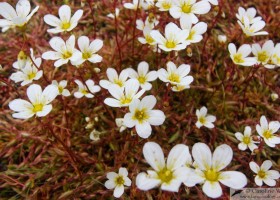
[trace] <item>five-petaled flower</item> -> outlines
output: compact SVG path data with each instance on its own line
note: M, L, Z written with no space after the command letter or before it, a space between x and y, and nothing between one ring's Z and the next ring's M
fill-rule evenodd
M124 119L124 125L127 127L131 128L135 126L137 134L141 137L144 138L148 138L151 134L152 130L151 125L157 126L162 125L165 120L165 116L163 112L159 110L153 110L153 109L156 104L156 99L153 95L149 95L144 97L141 101L138 99L134 99L130 105L129 104L129 109L130 113L125 114Z
M192 76L188 75L190 71L190 65L184 64L181 65L177 68L175 64L172 62L170 60L167 64L167 70L166 70L162 68L158 70L158 76L160 80L164 82L169 83L172 85L172 91L177 91L175 92L181 91L185 89L190 88L190 85L193 81L194 80Z
M278 180L280 177L280 175L278 171L274 170L269 170L272 166L272 162L269 160L265 160L259 168L259 166L258 164L252 161L249 164L250 167L253 172L257 174L254 179L256 184L256 185L261 186L263 185L263 181L266 185L270 186L274 186L276 185L276 181L274 180Z
M259 147L254 143L259 143L259 141L255 141L253 140L253 136L251 136L251 128L250 126L246 126L244 132L244 136L243 134L239 132L235 133L235 137L240 141L242 141L238 144L238 148L243 151L247 149L248 147L253 153L254 149L256 149Z
M54 28L46 30L50 33L58 33L63 32L70 31L76 27L80 18L81 18L83 14L83 10L77 10L73 16L71 18L71 8L67 5L62 5L59 9L58 13L60 18L57 18L56 16L49 14L45 15L44 18L45 23L46 23L51 26L56 27Z
M223 144L217 147L212 155L210 148L206 144L202 143L196 143L192 149L192 155L194 159L195 163L196 169L191 170L186 181L184 183L186 186L191 187L197 184L203 184L202 189L204 193L208 196L212 198L219 198L222 194L222 189L219 182L231 188L236 189L240 189L244 187L247 183L247 178L243 173L235 171L222 171L231 161L233 156L233 152L230 146Z
M42 91L41 85L33 84L27 88L27 95L30 101L31 102L21 99L16 99L10 102L9 104L9 108L14 111L17 112L12 115L14 118L25 119L31 118L34 114L38 117L42 117L48 115L52 109L52 105L50 103L55 99L58 94L58 88L52 85L49 85Z
M6 19L0 19L0 27L2 27L2 32L4 32L13 27L23 27L38 10L39 8L39 6L37 6L30 14L31 7L30 2L27 0L19 0L16 6L16 10L9 4L5 2L1 2L0 5L0 15L4 17Z
M275 133L279 130L280 126L280 122L278 121L272 121L268 123L268 122L265 116L261 116L260 121L260 125L258 124L256 125L256 129L258 133L264 140L267 145L271 147L275 147L276 144L280 144L280 137L274 134Z
M105 187L108 189L114 189L114 194L113 192L114 197L119 198L124 192L124 186L131 186L131 181L128 177L128 172L126 168L122 168L122 166L119 170L118 174L114 172L111 172L107 173L107 178L110 179L105 182Z
M143 148L143 154L146 160L154 170L148 170L147 173L143 172L139 173L136 178L136 186L141 190L147 191L156 187L160 186L161 190L164 190L174 192L178 192L180 186L183 181L188 177L189 169L184 166L187 161L191 156L189 152L189 148L183 144L178 144L173 147L170 152L168 156L167 161L165 161L163 152L161 148L157 143L153 142L147 142Z
M213 122L215 122L216 118L214 115L211 115L207 114L207 109L204 105L200 110L198 108L196 111L197 121L195 125L197 125L195 126L199 128L203 126L204 126L208 128L214 128L214 126Z

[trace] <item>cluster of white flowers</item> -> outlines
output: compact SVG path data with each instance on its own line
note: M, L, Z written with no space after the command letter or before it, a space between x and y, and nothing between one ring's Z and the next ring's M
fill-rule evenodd
M277 67L275 66L280 67L280 43L276 43L275 47L273 41L269 40L264 43L262 47L258 43L252 44L252 47L248 44L244 44L240 46L238 50L237 50L235 45L232 43L229 44L228 47L230 54L230 56L233 62L238 65L247 66L252 66L256 64L262 64L265 68L270 69ZM253 53L254 57L247 57L252 53Z
M243 151L249 148L252 152L256 149L258 149L258 147L255 143L260 143L261 138L269 147L275 147L276 144L280 144L280 137L274 134L279 130L280 126L280 122L278 121L272 121L268 123L268 122L265 116L263 114L260 119L260 126L258 123L256 126L256 130L259 135L260 136L252 136L251 134L252 130L250 126L246 126L244 132L244 136L243 134L239 132L235 133L235 137L242 143L239 143L238 148Z
M235 64L245 66L252 66L256 64L261 64L268 69L272 69L276 67L280 67L280 43L274 44L272 40L267 40L262 47L257 43L251 45L247 44L242 44L237 51L235 44L231 43L227 46L232 60ZM265 23L261 17L255 17L257 12L255 8L248 8L246 11L243 7L239 7L238 12L236 16L238 19L238 23L241 27L246 36L263 35L268 35L268 32L260 31L265 25ZM248 57L251 53L255 56L252 57Z

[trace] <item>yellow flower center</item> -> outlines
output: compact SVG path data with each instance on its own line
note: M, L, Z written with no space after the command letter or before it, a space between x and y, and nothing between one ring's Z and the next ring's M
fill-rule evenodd
M61 94L62 93L64 88L62 86L58 86L59 93Z
M184 4L182 7L182 12L187 13L191 13L192 9L192 6L188 4Z
M239 54L235 54L233 57L234 62L237 63L243 63L244 61L243 57L241 53L237 53Z
M219 179L219 173L212 169L210 169L204 172L204 173L206 180L210 181L211 182L217 182Z
M259 52L257 56L258 61L263 62L267 62L267 61L269 58L269 56L266 51L261 51L263 52Z
M165 45L167 48L171 49L176 47L176 43L173 41L167 41Z
M140 110L136 109L134 114L133 119L135 119L139 121L139 123L141 123L145 120L148 119L148 115L147 114L146 109L144 109Z
M82 89L80 92L85 95L85 94L89 94L88 93L87 89Z
M146 41L148 44L151 44L155 41L154 40L150 35L146 35L145 37Z
M34 113L39 112L43 110L43 104L36 104L34 105L33 106L33 111Z
M206 118L202 116L201 117L200 116L198 120L201 124L205 124L206 120Z
M121 88L123 86L123 82L121 81L122 80L116 79L115 78L114 83L120 86Z
M171 8L171 3L169 2L163 2L162 4L162 8L168 10Z
M72 56L72 52L66 51L62 54L62 58L65 59L67 59L71 57Z
M175 73L171 73L168 78L168 80L172 81L170 82L174 82L179 83L180 81L180 76L179 75Z
M123 105L131 103L132 99L133 98L126 97L124 97L120 99L120 103Z
M70 22L66 21L64 22L62 22L61 27L61 29L66 30L69 28L70 28L71 25Z
M92 54L93 53L89 52L86 51L82 53L82 58L86 60L90 58L91 58Z
M272 131L268 129L269 130L265 130L263 134L263 137L267 139L271 138L272 136Z
M195 31L193 30L191 30L187 39L188 40L193 40L194 34L195 36Z
M140 76L139 75L138 80L140 83L140 84L144 84L146 81L146 77L144 76Z
M29 80L33 80L35 78L36 74L37 73L32 72L28 74L28 78Z
M250 144L251 140L252 139L248 136L244 136L243 139L243 143L247 145Z
M157 173L158 177L161 181L161 182L165 183L169 183L174 177L173 174L174 173L166 168L164 168Z
M125 181L123 177L124 176L120 176L120 175L116 177L115 180L116 185L124 185Z
M18 55L18 60L27 60L27 55L22 51L20 51Z
M257 175L262 179L265 178L266 174L263 170L260 170Z

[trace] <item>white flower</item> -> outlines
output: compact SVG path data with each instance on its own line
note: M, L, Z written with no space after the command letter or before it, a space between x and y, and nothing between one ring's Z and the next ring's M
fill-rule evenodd
M30 19L34 14L34 13L38 11L39 7L38 5L30 14L31 8L31 6L29 1L27 0L19 0L17 4L16 5L16 10L9 4L5 2L1 2L0 5L0 15L6 19L0 19L0 27L2 27L2 32L4 32L8 30L8 29L16 26L17 27L23 27Z
M150 27L145 27L143 31L144 38L142 37L138 37L138 41L143 44L155 45L156 43L156 41L152 38L150 34L152 30L151 31Z
M133 0L133 2L131 3L124 3L124 7L128 9L136 10L138 6L138 10L139 9L143 8L145 11L148 7L148 4L146 3L142 0Z
M251 46L247 44L242 44L244 45L240 46L238 50L236 52L236 46L232 43L231 42L228 46L228 49L230 53L230 56L233 62L238 65L247 66L252 66L256 64L257 62L257 61L255 57L247 57L251 52L252 51Z
M278 94L273 92L271 95L271 97L272 101L276 101L279 97L279 95Z
M21 82L21 86L24 86L28 84L33 82L33 80L38 80L42 77L43 73L43 71L41 70L38 71L37 67L41 66L40 65L36 67L29 61L30 62L26 62L25 66L16 72L11 75L10 78L12 80L17 83L20 82Z
M216 117L212 115L207 114L207 109L204 105L199 111L197 108L196 113L196 115L198 120L195 125L197 125L195 126L199 128L203 126L204 126L208 128L214 128L214 126L213 122L217 121L216 120Z
M249 17L244 16L243 19L244 17L244 23L241 23L239 20L238 23L242 29L242 30L247 37L251 36L262 35L268 35L268 32L264 31L259 31L265 27L265 22L262 20L257 21L252 24L250 24L250 22L248 18Z
M106 73L109 80L100 80L99 85L100 83L100 86L108 90L110 86L115 85L122 88L124 87L125 83L127 80L129 75L127 71L126 70L122 70L119 76L114 68L107 68L107 69Z
M31 84L27 89L27 95L29 99L30 102L27 101L22 99L16 99L10 102L9 104L9 108L14 111L17 112L12 115L14 118L25 119L31 118L34 114L38 117L42 117L47 115L52 109L52 105L50 104L56 97L58 93L57 87L50 85L45 88L43 92L41 86L36 84Z
M196 0L175 0L175 5L171 8L170 8L169 12L172 17L176 19L181 18L186 18L184 19L189 20L194 24L198 22L198 19L196 15L194 14L205 14L209 12L211 8L211 7L208 1L201 1L196 3Z
M199 22L193 26L191 21L184 19L186 18L181 18L180 21L180 25L182 29L186 29L189 30L189 34L186 40L190 43L196 43L200 42L203 38L202 34L204 34L207 30L207 24L204 22Z
M240 141L242 142L238 144L238 148L243 151L247 149L249 146L249 148L253 153L254 149L256 149L259 147L254 143L259 143L258 141L254 141L252 136L251 135L251 127L247 126L246 125L244 132L244 136L243 134L239 132L235 133L235 137Z
M218 41L221 43L225 43L227 40L227 36L225 35L218 35Z
M129 73L129 77L132 79L137 79L142 89L149 90L152 88L152 84L150 83L148 83L157 79L157 72L155 71L150 71L149 73L149 66L147 62L143 61L138 64L137 72L133 69L132 68L128 68L127 71Z
M159 22L156 17L150 17L148 16L145 21L145 22L144 24L143 20L140 19L136 20L136 28L139 30L143 31L145 29L143 28L149 27L147 28L153 29Z
M275 66L271 64L269 64L269 62L273 53L274 49L274 44L272 40L269 40L265 42L262 47L258 44L253 44L252 47L252 52L253 54L256 58L258 63L261 64L265 65L263 66L269 69L273 69Z
M56 51L48 51L42 54L42 58L48 60L57 60L54 64L55 67L59 67L69 62L69 60L73 61L78 59L79 54L77 49L75 49L75 36L73 35L72 34L66 42L61 38L59 37L53 37L50 41L50 46Z
M203 184L202 189L205 194L209 197L214 198L219 198L222 194L222 189L220 183L234 189L240 189L244 187L247 183L247 178L243 173L235 171L222 171L231 161L233 156L233 152L230 146L224 144L217 147L212 155L210 148L206 144L202 143L196 143L192 149L192 155L195 161L197 168L190 173L189 172L188 179L183 183L187 186L191 187L197 184Z
M90 136L89 136L91 140L96 141L100 140L100 138L101 132L100 132L95 129L93 129L90 134Z
M153 142L147 142L143 148L143 154L145 159L148 163L154 170L148 170L147 173L143 172L138 174L136 178L136 186L141 190L147 191L156 187L160 186L161 190L169 191L174 192L178 192L180 186L182 182L186 179L189 172L189 169L183 166L186 162L191 156L189 152L189 148L183 144L178 144L172 148L169 154L166 163L165 161L163 152L161 148L157 143Z
M84 85L81 81L77 80L75 80L75 82L78 86L78 91L75 92L74 95L76 98L83 98L81 97L86 96L88 98L93 98L95 93L99 92L101 88L97 85L96 86L93 80L88 80L84 83L87 85Z
M190 88L190 83L194 82L193 81L193 77L189 75L188 77L188 75L190 71L190 65L184 64L181 65L177 68L175 64L173 62L169 61L167 64L167 70L163 69L163 68L158 70L158 76L160 80L167 83L171 83L172 87L172 91L180 91L187 88Z
M171 7L172 8L174 5L174 0L158 0L156 4L156 5L159 9L161 11L169 11Z
M115 19L115 17L118 18L120 11L120 9L119 8L115 8L115 13L116 14L110 13L106 16L113 19Z
M274 180L278 180L280 177L280 175L278 171L274 170L268 170L271 168L272 164L273 163L269 160L267 160L262 163L261 167L258 166L257 163L256 163L252 161L249 163L249 165L252 171L257 174L254 180L255 180L256 185L261 186L263 185L263 182L267 185L272 187L276 185L276 181Z
M151 134L152 130L151 125L156 126L162 125L165 120L165 116L163 112L159 110L153 110L153 109L156 104L156 99L153 95L149 95L144 97L141 101L138 99L134 99L130 105L129 104L129 109L130 113L125 114L124 119L124 125L129 128L131 128L135 126L137 134L142 138L148 138Z
M134 79L131 79L126 82L125 81L124 87L120 88L119 86L113 85L109 86L108 90L109 92L114 98L106 98L104 101L105 104L112 107L126 107L130 105L133 99L137 99L142 96L145 91L144 89L143 89L138 92L140 85L138 81Z
M128 128L124 125L124 119L122 118L116 118L115 121L116 124L119 129L120 132L122 132Z
M189 42L186 41L186 37L187 38L189 34L189 30L182 30L175 24L171 22L165 26L165 37L163 37L161 33L157 30L152 30L150 33L151 37L155 40L161 49L168 52L174 50L180 50L185 49Z
M50 33L58 33L63 32L70 31L76 27L80 18L81 18L83 14L83 10L77 10L73 16L71 18L71 8L67 5L63 5L59 8L58 15L59 13L59 18L56 17L56 16L49 14L45 15L44 18L45 23L46 23L51 26L56 27L54 28L46 30Z
M105 186L107 189L111 189L115 188L114 191L114 197L119 198L124 192L124 185L127 186L131 186L131 181L128 177L128 172L126 168L122 168L122 166L119 170L118 174L114 172L111 172L107 173L107 178L110 179L105 182Z
M77 51L77 56L75 56L75 61L74 59L70 62L74 65L80 65L87 60L92 63L97 63L102 61L102 57L95 53L98 52L103 46L103 41L99 39L97 39L93 40L90 44L90 41L88 37L86 36L80 36L78 39L78 45L81 52Z
M275 133L279 130L280 126L280 122L278 121L272 121L268 123L268 122L265 116L261 116L260 121L260 125L258 124L256 125L256 129L258 133L264 140L266 144L270 147L275 147L276 144L280 144L280 137L279 137L276 135L273 134Z
M277 43L275 46L273 53L271 57L271 62L279 67L280 67L280 43Z
M65 89L65 88L67 85L67 81L65 80L61 80L59 83L55 80L53 80L52 83L52 85L55 85L58 89L59 95L66 96L64 97L70 96L70 93L68 89Z
M262 20L263 19L259 16L260 17L255 17L257 12L255 8L251 7L246 10L242 7L239 7L238 10L238 14L237 12L236 16L240 22L244 24L245 19L243 18L248 18L250 24L252 24L258 21Z

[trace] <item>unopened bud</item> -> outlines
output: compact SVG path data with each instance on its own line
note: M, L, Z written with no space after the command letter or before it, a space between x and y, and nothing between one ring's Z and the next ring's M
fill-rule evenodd
M279 97L280 96L276 93L272 93L271 96L272 101L276 101Z
M94 72L97 73L99 73L101 70L100 69L96 67L95 69L94 67Z
M218 35L218 40L220 43L224 43L228 40L227 39L226 35Z

